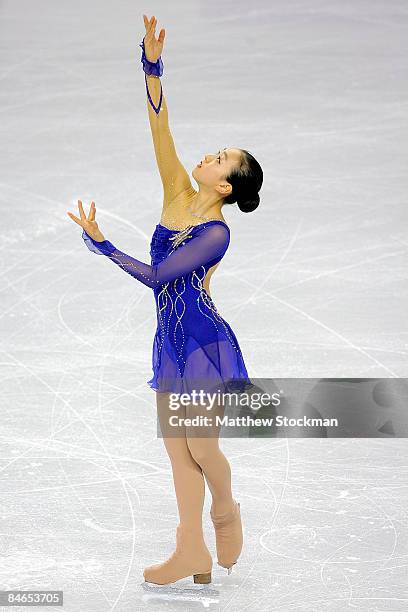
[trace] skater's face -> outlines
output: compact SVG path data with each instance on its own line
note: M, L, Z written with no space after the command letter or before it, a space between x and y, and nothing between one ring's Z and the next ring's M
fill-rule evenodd
M199 185L202 185L208 188L214 188L220 186L230 185L225 181L225 177L230 173L232 169L240 165L242 155L240 149L228 148L224 148L214 153L206 154L193 170L192 175Z

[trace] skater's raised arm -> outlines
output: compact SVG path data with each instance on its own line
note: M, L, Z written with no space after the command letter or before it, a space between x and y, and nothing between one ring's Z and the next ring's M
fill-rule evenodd
M151 131L157 163L163 187L163 205L166 206L182 192L193 187L188 173L178 157L172 135L169 126L168 109L159 76L146 75L147 90L146 95L146 100ZM155 63L161 55L166 30L161 30L158 39L155 38L155 29L157 22L154 16L149 20L143 15L146 32L144 39L144 47L146 59L151 62ZM155 108L159 107L160 97L162 94L162 101L158 114L154 109L149 99L149 93Z

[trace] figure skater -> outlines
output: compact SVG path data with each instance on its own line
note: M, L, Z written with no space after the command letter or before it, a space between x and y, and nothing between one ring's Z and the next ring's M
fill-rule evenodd
M160 80L163 70L161 58L165 33L163 28L156 40L156 18L143 15L146 32L141 44L148 113L155 153L164 193L161 218L153 233L150 248L151 266L121 251L103 236L95 219L96 207L93 201L86 217L81 200L77 200L80 218L69 212L69 216L83 228L82 237L87 247L95 254L104 255L130 275L154 290L157 316L157 327L153 343L153 377L147 382L156 392L158 418L163 432L168 421L170 393L190 391L192 379L209 380L215 383L249 379L238 341L227 321L219 314L210 295L209 281L229 246L230 230L222 214L223 205L236 203L242 212L255 211L260 201L258 193L263 181L263 172L258 162L247 150L236 148L226 148L205 156L191 172L198 186L198 192L193 188L188 173L178 158L168 122L168 111ZM165 562L144 568L145 582L168 584L191 575L196 583L211 583L212 559L203 537L202 520L206 478L212 497L210 514L215 530L218 564L230 572L242 551L243 537L239 502L232 497L230 464L220 449L218 436L200 437L188 426L178 435L162 436L171 463L179 516L176 537L176 550ZM195 413L189 404L177 415L187 417Z

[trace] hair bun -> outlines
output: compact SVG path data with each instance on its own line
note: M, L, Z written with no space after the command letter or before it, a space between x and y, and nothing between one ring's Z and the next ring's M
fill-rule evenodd
M255 194L246 198L242 200L237 200L237 204L239 208L242 212L251 212L256 209L259 205L260 201L260 198L258 193Z

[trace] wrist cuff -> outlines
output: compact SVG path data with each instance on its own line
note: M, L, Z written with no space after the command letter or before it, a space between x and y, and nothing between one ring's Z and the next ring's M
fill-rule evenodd
M82 237L85 243L89 250L96 254L103 255L110 255L117 248L110 242L108 240L100 241L99 242L95 240L90 236L89 236L85 230L83 230Z

